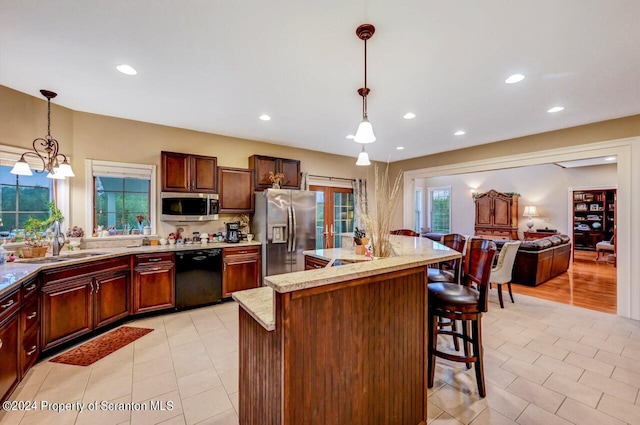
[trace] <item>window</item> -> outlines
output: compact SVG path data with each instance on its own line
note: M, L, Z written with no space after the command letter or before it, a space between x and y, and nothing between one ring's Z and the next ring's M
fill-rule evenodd
M0 213L0 233L3 237L7 237L13 231L18 228L23 228L26 221L32 216L41 219L49 218L50 212L46 203L53 199L53 180L46 177L46 173L35 173L31 176L20 176L9 173L13 166L0 165L0 196L1 200Z
M105 230L114 229L116 234L142 233L143 227L149 225L155 234L155 208L156 202L155 165L136 164L91 160L86 160L87 176L87 187L93 188L89 194L88 203L90 207L87 219L93 229L102 226Z
M423 215L423 193L422 188L416 188L415 192L414 201L415 210L414 213L414 230L419 233L423 232L422 231Z
M429 220L430 232L446 233L450 233L450 194L451 190L450 187L442 187L440 188L430 188L428 192L429 194L428 202Z

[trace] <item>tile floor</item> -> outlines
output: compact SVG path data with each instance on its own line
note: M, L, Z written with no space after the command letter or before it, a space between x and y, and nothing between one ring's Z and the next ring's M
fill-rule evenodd
M470 424L545 424L640 424L640 322L516 294L516 304L507 303L505 310L499 308L493 291L489 310L483 320L487 398L477 397L474 372L438 358L435 387L429 391L429 424ZM90 403L97 400L124 403L158 401L174 403L172 409L149 411L55 412L51 411L8 412L0 417L0 424L93 424L210 424L238 424L238 307L232 301L219 305L131 322L131 326L152 327L155 331L88 367L71 366L43 361L36 365L12 396L13 400ZM450 344L450 338L443 338L443 344Z

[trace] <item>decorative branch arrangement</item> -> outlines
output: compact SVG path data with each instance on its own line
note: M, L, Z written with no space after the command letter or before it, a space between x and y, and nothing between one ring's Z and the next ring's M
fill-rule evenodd
M384 173L380 173L376 164L374 168L375 182L375 201L372 208L369 204L370 213L368 214L360 210L359 213L363 218L367 230L372 238L373 255L377 257L389 257L392 253L392 247L390 241L390 234L392 227L392 222L396 215L400 202L403 173L401 170L392 183L389 174L389 168L387 163Z

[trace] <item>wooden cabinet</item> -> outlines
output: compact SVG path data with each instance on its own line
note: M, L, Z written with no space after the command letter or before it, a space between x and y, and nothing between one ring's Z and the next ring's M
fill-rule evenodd
M20 338L19 351L21 376L24 376L29 368L35 363L40 353L40 335L41 313L40 301L39 280L35 277L24 282L21 290L22 292L23 306L20 312Z
M320 269L325 267L328 265L329 261L325 260L315 257L306 255L305 258L305 270L309 270Z
M169 192L190 192L217 193L217 157L212 157L162 151L161 154L161 169L162 191Z
M475 208L475 235L489 239L507 239L518 240L517 229L518 231L518 199L519 195L515 194L500 193L494 190L474 196Z
M551 236L558 235L561 233L557 232L543 232L525 231L524 234L524 240L527 241L535 240L540 239Z
M43 272L42 305L42 352L128 315L129 310L130 278L128 256L84 265L64 267Z
M300 161L296 160L259 155L254 155L249 158L249 168L255 171L254 180L255 190L264 190L272 187L272 183L269 179L269 172L276 174L281 173L285 176L281 184L281 188L286 189L299 189L301 181L300 168Z
M223 249L223 276L222 280L223 286L223 297L229 297L232 293L236 291L259 287L261 283L261 255L259 246L253 246L249 247L232 247Z
M616 220L615 210L616 204L616 189L609 190L573 191L573 221L574 245L575 249L579 249L594 250L597 243L604 240L609 241L614 236Z
M17 384L20 378L19 349L19 317L18 312L20 308L21 296L19 289L0 298L0 397L4 400Z
M219 197L220 206L219 213L253 213L254 209L254 170L225 167L218 167Z
M142 254L134 256L133 283L133 314L175 307L175 255L172 253L162 253L160 254Z

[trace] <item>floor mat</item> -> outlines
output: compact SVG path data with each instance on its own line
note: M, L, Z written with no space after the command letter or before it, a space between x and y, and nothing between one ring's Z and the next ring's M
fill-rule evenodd
M125 326L114 330L75 348L50 360L52 362L83 366L88 366L134 341L152 331L153 329L130 327Z

